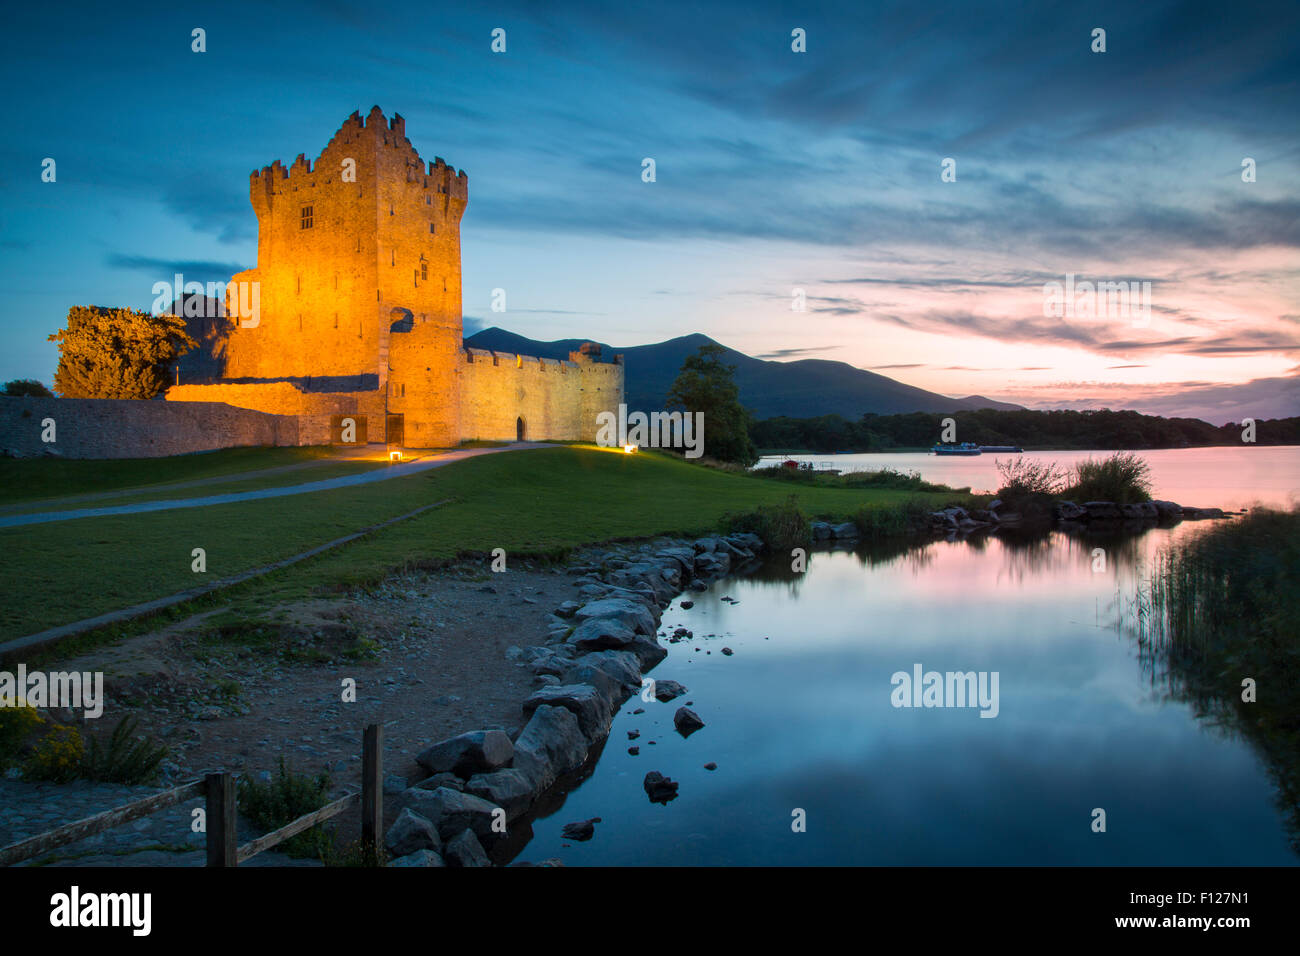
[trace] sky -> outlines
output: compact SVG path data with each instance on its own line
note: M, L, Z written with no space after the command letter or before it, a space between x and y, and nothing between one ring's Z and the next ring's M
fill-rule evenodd
M47 340L75 304L151 308L155 281L220 280L256 264L256 221L248 196L248 173L277 159L315 158L349 114L376 106L405 116L407 135L425 160L440 156L469 175L469 203L462 225L465 333L493 324L535 339L586 337L626 347L698 332L762 359L836 359L950 396L980 394L1033 407L1113 407L1222 421L1300 414L1300 3L865 2L362 4L128 3L31 5L7 13L0 76L11 101L0 149L1 378L52 379L58 352ZM1053 315L1048 283L1135 282L1134 310L1083 295ZM496 288L506 289L506 312L490 311ZM206 52L192 50L194 28L205 30ZM44 159L55 159L55 182L42 182ZM505 31L505 53L491 50L496 28Z

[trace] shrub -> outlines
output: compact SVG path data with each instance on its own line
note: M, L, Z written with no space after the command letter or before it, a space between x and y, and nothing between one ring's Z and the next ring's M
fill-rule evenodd
M770 549L781 551L805 545L811 540L811 524L808 518L799 508L796 496L791 495L781 504L759 506L755 511L725 516L722 523L727 532L752 532L758 534Z
M331 781L327 772L314 776L292 773L281 756L277 773L264 785L246 777L240 780L238 790L239 809L255 826L270 832L326 805ZM323 858L332 848L330 833L318 825L290 838L279 846L290 856L301 857L314 856Z
M12 707L0 707L0 774L15 765L25 743L35 730L44 723L44 719L36 708L28 706L16 706Z
M160 764L167 754L167 747L133 739L138 725L136 718L128 715L119 722L110 735L106 746L101 747L97 738L92 738L83 760L81 775L91 780L134 785L153 783L157 778Z
M1152 483L1150 467L1146 461L1132 452L1116 452L1101 460L1087 459L1076 464L1074 468L1074 480L1064 493L1076 501L1110 501L1120 504L1142 503L1150 500Z
M920 527L928 526L931 509L924 501L909 499L900 505L892 507L863 507L854 514L852 520L857 527L862 538L868 540L877 540L907 535Z
M65 725L58 725L42 738L24 763L23 772L24 779L60 783L69 783L80 775L85 749L83 740L76 728Z
M1013 501L1039 495L1053 496L1060 493L1067 477L1066 473L1054 463L1024 458L1015 458L1006 460L994 460L1001 479L1001 485L997 492L999 498Z

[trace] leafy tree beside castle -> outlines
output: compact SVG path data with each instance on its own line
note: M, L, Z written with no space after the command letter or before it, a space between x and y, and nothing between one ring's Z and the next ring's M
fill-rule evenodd
M3 395L7 397L20 397L24 396L45 397L53 397L52 393L40 381L29 379L16 379L5 383L3 387Z
M168 386L168 371L177 358L198 345L186 330L185 318L169 314L155 315L144 311L93 306L74 306L69 310L66 328L50 336L48 340L59 343L60 357L54 380L55 391L65 398L152 399Z
M701 346L696 354L687 357L667 396L669 408L680 407L689 412L703 412L703 454L714 459L749 466L759 459L749 432L752 416L739 402L739 389L733 378L734 367L722 362L726 349L714 342Z

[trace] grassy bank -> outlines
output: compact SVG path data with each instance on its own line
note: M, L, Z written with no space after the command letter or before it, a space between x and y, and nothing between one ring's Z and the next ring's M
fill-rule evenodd
M1300 852L1300 511L1280 512L1258 509L1230 524L1219 524L1162 555L1153 572L1150 590L1140 597L1144 612L1139 637L1153 668L1160 670L1175 697L1189 701L1199 714L1234 733L1244 735L1260 751L1278 787L1280 804L1286 814L1292 845Z
M270 500L128 516L83 519L0 531L0 573L9 584L0 616L0 638L26 634L185 590L201 582L191 568L191 549L205 548L208 578L220 578L265 565L435 501L450 498L451 503L240 589L241 604L268 605L376 581L392 569L440 562L467 553L487 553L500 546L510 554L559 554L580 544L666 533L696 534L718 528L726 515L785 502L790 495L809 517L844 520L865 512L897 510L907 502L938 505L961 496L890 489L802 486L700 467L661 453L624 454L603 449L559 446L552 448L481 456L421 474L364 486Z

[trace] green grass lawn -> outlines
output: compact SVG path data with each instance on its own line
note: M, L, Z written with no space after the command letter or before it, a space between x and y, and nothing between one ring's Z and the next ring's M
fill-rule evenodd
M124 489L122 493L110 496L87 499L79 496L36 500L8 506L1 513L9 515L114 507L142 502L206 497L315 482L358 474L389 466L385 461L322 461L309 467L251 477L232 476L227 480L215 480L200 485L180 487L174 485L162 486L151 492L147 487Z
M330 446L306 447L259 447L227 449L201 454L145 459L77 460L53 458L25 459L0 459L0 505L57 497L153 486L231 475L245 472L305 463L334 456L338 451Z
M806 514L845 518L863 506L887 508L915 498L939 504L960 496L887 490L808 487L703 468L660 453L625 454L587 447L558 447L480 456L417 475L358 487L269 500L118 517L88 518L0 531L0 571L8 592L0 610L0 639L23 635L185 590L200 582L191 570L192 548L206 549L208 578L221 578L281 559L432 502L451 498L447 505L239 589L240 602L261 606L374 581L393 569L502 547L511 555L555 553L580 544L666 533L693 534L715 529L723 515L795 496Z

